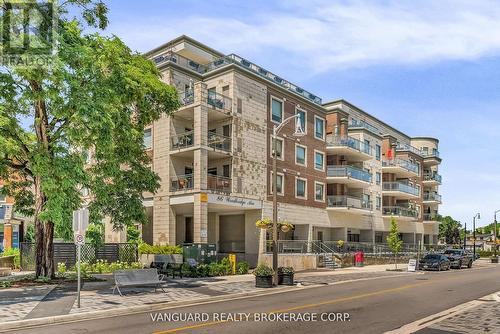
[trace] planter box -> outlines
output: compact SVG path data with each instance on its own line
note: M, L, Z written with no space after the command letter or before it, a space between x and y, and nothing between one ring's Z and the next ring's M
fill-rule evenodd
M141 254L140 257L140 262L145 266L149 268L152 263L162 263L166 264L170 263L181 264L183 263L183 255L181 254Z
M500 263L498 261L498 257L491 257L491 263Z
M256 285L255 286L259 288L272 288L273 286L273 276L271 275L269 276L255 276L256 281Z
M278 274L278 284L281 285L293 286L294 284L294 274L292 273L288 274Z

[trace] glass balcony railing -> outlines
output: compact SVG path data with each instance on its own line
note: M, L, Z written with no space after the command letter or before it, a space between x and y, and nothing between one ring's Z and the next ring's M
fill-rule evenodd
M408 160L400 159L391 159L389 160L383 160L382 162L382 166L385 167L400 167L414 173L418 175L420 175L420 170L418 165Z
M209 132L208 135L208 146L215 149L222 150L227 152L231 152L231 147L232 141L231 137L229 137L215 133Z
M207 92L207 96L206 100L208 105L214 107L214 108L228 111L232 111L232 99L223 95L210 90L208 91Z
M421 155L425 158L429 158L433 157L438 158L440 157L440 154L438 150L432 150L431 152L427 151L422 151L422 153Z
M420 196L420 192L419 189L408 184L400 182L384 182L383 185L383 191L395 191L402 192L416 196Z
M184 133L175 135L170 138L171 145L171 149L181 149L191 147L194 145L194 133L193 131L189 131Z
M424 193L423 200L426 201L432 201L441 202L442 198L441 195L440 195L436 193Z
M429 173L424 173L424 181L436 181L441 184L442 182L442 176L436 173L435 174Z
M407 152L411 152L420 156L422 156L422 151L408 144L398 143L396 147L396 151Z
M153 61L157 66L165 62L169 62L177 65L183 68L191 70L201 74L205 73L207 71L207 67L194 61L184 57L174 52L169 51L164 54L158 56L153 59Z
M327 177L348 177L362 181L372 183L372 175L368 172L358 168L351 166L327 166Z
M187 174L185 175L179 175L171 178L171 189L170 189L172 192L189 190L193 189L194 185L194 178L193 174Z
M424 213L423 215L423 219L426 221L436 221L438 216L438 214L436 213Z
M407 207L399 206L383 206L382 209L382 214L385 215L391 215L404 217L408 217L417 218L419 213L415 210Z
M327 147L348 147L369 155L373 155L371 146L355 138L347 136L334 136L327 139Z
M372 206L371 202L360 197L357 197L345 195L333 195L331 196L327 196L327 206L334 208L353 208L371 210Z
M188 90L178 92L179 96L179 100L181 104L181 105L185 106L194 103L194 90L192 89L186 89Z
M208 175L207 178L207 189L215 192L224 193L230 193L232 190L232 179L228 177L221 176L215 175Z
M348 126L350 128L362 128L366 129L371 132L376 134L380 134L380 133L379 129L372 125L364 121L353 119L352 118Z

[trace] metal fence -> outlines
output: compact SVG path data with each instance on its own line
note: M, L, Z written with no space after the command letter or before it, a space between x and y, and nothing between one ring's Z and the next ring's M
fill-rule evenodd
M131 263L138 261L138 250L136 244L122 243L109 243L97 248L92 245L88 244L83 245L81 254L82 262L94 263L98 260L103 260L109 262L114 262L118 261ZM56 267L58 263L65 263L67 268L70 268L76 264L77 260L77 256L76 245L72 243L54 243L54 264ZM21 243L20 251L21 255L21 268L24 270L35 270L35 243Z

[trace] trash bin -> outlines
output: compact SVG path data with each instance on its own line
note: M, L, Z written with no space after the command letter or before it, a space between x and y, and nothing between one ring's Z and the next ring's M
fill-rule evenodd
M355 264L356 267L360 267L364 266L364 253L362 251L358 251L354 253L355 262L354 260Z

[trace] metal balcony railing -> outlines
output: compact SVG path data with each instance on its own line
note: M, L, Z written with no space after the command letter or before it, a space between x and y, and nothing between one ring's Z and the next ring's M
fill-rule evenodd
M230 193L232 190L232 179L228 177L221 176L215 175L208 175L207 178L207 189L215 192L222 193Z
M425 158L434 157L439 158L440 156L440 154L438 150L432 150L431 152L427 151L422 151L422 153L421 155Z
M440 195L436 193L424 193L423 200L426 201L434 201L441 202L442 198L441 195Z
M427 221L434 221L436 220L438 215L435 213L424 213L423 215L423 219Z
M171 189L169 189L173 192L177 191L181 191L193 189L194 185L194 178L193 174L188 174L184 175L179 175L171 178Z
M186 89L188 90L178 92L179 96L179 100L181 104L181 105L185 106L194 103L194 89Z
M433 173L424 173L424 181L437 181L438 183L442 183L442 176L436 173L432 174Z
M350 128L362 128L366 129L371 132L376 134L380 134L380 133L379 129L372 125L364 121L353 119L352 119L348 126Z
M420 174L419 165L416 164L408 160L400 159L384 159L382 162L382 166L385 167L400 167L414 173L418 175Z
M327 177L348 177L362 181L372 183L372 175L368 172L364 170L357 168L353 166L327 166Z
M227 152L231 152L232 141L231 137L226 136L215 133L209 132L208 135L208 146L215 149L222 150Z
M190 132L187 132L171 136L170 141L171 145L171 149L181 149L191 147L194 145L194 132L192 131L188 131Z
M407 193L412 195L419 196L420 192L418 188L411 186L411 185L400 182L384 182L383 185L383 191L397 191Z
M410 208L399 206L383 206L382 209L382 214L385 215L391 215L404 217L408 217L417 218L418 214L416 210Z
M210 90L208 92L207 90L207 95L206 100L208 105L213 107L214 108L231 112L232 110L232 99L228 97Z
M183 68L202 74L207 71L207 67L194 61L180 55L171 51L170 51L158 56L153 59L153 60L157 66L165 62L169 62L177 65Z
M369 200L365 200L360 197L357 197L345 195L332 195L327 197L327 206L332 208L339 207L353 208L371 210L373 206Z
M422 156L422 151L408 144L398 143L396 147L396 151L407 152L411 152L420 156Z
M372 147L365 143L355 138L347 136L333 136L327 139L327 147L348 147L364 153L372 156Z

